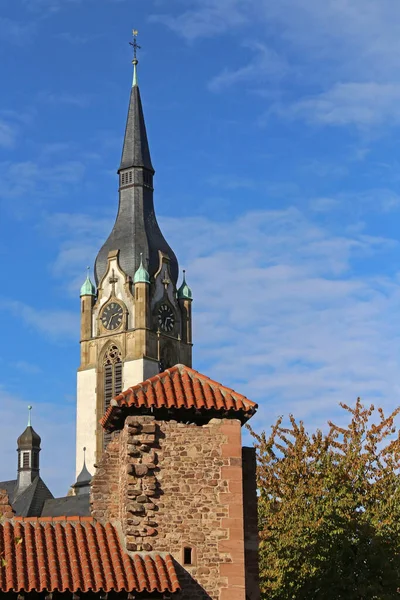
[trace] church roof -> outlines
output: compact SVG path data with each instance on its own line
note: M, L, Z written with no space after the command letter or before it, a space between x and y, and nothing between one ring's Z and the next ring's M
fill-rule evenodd
M16 515L26 517L36 517L41 515L46 500L53 499L53 496L40 476L37 476L30 485L23 490L19 495L16 494L17 490L17 480L15 480L0 482L0 490L6 490L11 505Z
M101 421L102 427L108 431L122 428L126 415L148 411L161 418L174 418L178 420L181 416L186 421L191 418L195 421L206 421L214 417L226 417L237 418L245 423L256 411L259 406L244 396L184 365L177 365L123 392L114 398Z
M16 514L16 515L24 517L36 517L41 515L45 501L54 497L43 481L40 476L37 476L31 484L22 491L19 495L15 495L11 502L12 507Z
M62 517L58 519L13 519L0 524L0 554L4 559L0 566L0 592L73 592L109 592L113 591L120 592L173 593L181 590L171 555L149 554L129 554L123 549L116 528L109 523L103 525L91 518L70 518Z
M45 501L40 517L59 517L63 516L74 517L81 517L90 516L91 513L90 508L90 495L89 493L72 496L68 496L57 498L52 498Z

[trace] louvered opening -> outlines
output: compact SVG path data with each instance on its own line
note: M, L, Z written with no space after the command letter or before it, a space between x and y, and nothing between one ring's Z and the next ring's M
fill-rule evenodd
M119 349L115 346L111 346L105 356L104 373L104 413L109 408L112 398L122 392L122 364ZM103 447L104 449L112 438L112 434L104 432L103 437Z
M105 368L104 391L104 410L106 411L110 404L113 394L113 365L106 365Z
M122 363L120 362L115 365L115 372L114 395L115 396L121 393L122 391Z
M25 468L29 468L30 466L30 454L28 451L24 452L26 451L22 452L22 467Z

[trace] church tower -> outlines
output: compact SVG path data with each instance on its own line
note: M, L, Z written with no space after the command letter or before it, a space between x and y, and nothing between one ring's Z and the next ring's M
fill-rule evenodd
M111 233L97 255L94 271L97 289L88 276L81 289L81 362L78 370L77 393L77 438L76 465L78 474L83 463L83 447L86 447L86 464L90 472L94 473L94 465L100 458L108 439L98 422L113 398L124 390L178 363L191 367L192 357L192 319L191 312L192 294L184 275L181 287L177 287L179 269L176 256L164 238L156 219L153 201L153 179L155 173L151 159L137 77L136 35L132 44L134 51L133 67L134 72L120 166L118 170L119 184L119 203L117 217Z

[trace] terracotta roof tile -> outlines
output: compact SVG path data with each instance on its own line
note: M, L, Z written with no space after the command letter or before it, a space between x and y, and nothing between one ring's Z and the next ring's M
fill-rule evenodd
M109 523L102 525L91 517L73 519L59 518L54 519L16 518L0 524L0 554L4 559L0 567L0 592L42 591L55 592L99 591L156 592L178 592L180 588L172 557L155 554L138 554L130 555L123 550L115 527Z
M188 410L204 413L211 411L216 414L235 416L243 421L248 419L256 412L258 405L232 390L184 365L177 365L123 392L113 399L110 406L101 421L102 426L109 431L115 429L122 425L120 421L127 409L169 409L169 411Z

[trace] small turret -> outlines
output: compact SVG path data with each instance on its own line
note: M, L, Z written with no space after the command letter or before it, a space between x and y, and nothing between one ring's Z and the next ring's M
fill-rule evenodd
M80 290L81 306L81 340L89 340L92 336L92 309L94 305L96 297L96 289L90 278L90 267L87 267L87 276L85 281Z
M87 267L88 273L85 281L81 288L80 295L80 297L85 296L95 296L96 294L96 289L90 278L89 271L90 273L90 267Z
M192 294L192 292L190 288L187 284L185 275L186 271L184 269L183 272L183 281L177 293L179 299L191 300L193 299Z
M139 283L144 283L149 284L150 282L149 274L143 265L143 253L140 253L140 265L136 272L135 271L134 280L134 284Z
M32 405L27 408L29 410L28 425L24 432L19 437L17 441L18 463L18 474L16 495L18 495L28 487L39 475L39 458L41 439L39 435L34 430L31 425L31 415Z
M142 331L137 333L142 337L141 342L143 348L146 348L147 330L150 326L149 303L149 295L150 279L149 274L143 265L143 254L140 252L140 265L134 276L135 300L135 328Z
M80 473L77 478L76 482L71 486L74 491L75 496L89 494L90 492L90 486L92 478L91 474L88 470L86 466L86 447L83 448L84 456L83 466Z
M186 281L186 272L187 271L183 270L183 282L178 290L177 294L182 316L182 341L188 344L192 344L192 305L193 297L192 292Z

